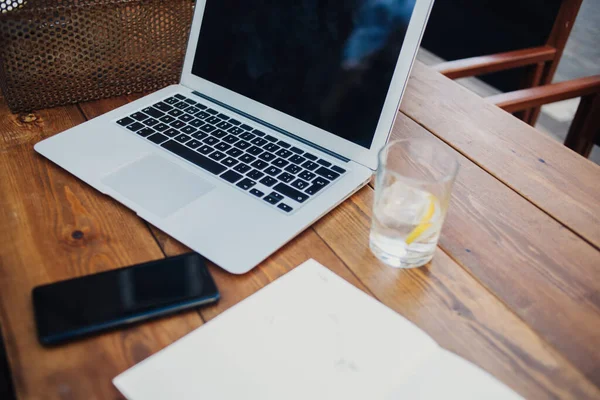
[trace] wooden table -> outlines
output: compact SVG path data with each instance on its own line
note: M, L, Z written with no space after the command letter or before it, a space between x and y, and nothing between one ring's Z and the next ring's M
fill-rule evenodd
M389 268L376 260L367 247L374 189L367 186L248 274L237 277L210 266L222 294L220 304L51 349L42 348L36 340L30 293L36 285L183 253L189 250L136 216L133 212L93 189L32 151L34 143L131 101L135 95L40 111L30 115L14 115L0 102L0 321L18 398L27 399L103 399L120 397L110 379L191 331L306 260L315 259L418 325L445 347L480 366L527 398L600 398L600 168L428 68L417 63L392 137L434 137L453 149L462 163L440 244L433 262L424 268L406 271Z

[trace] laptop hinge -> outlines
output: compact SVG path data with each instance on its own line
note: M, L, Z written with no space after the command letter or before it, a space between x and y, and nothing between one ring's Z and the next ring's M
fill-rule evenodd
M271 124L263 120L246 113L242 111L201 93L197 91L192 91L193 94L216 104L240 115L284 135L294 139L302 143L347 163L350 159L314 143L306 139L300 137L288 131Z

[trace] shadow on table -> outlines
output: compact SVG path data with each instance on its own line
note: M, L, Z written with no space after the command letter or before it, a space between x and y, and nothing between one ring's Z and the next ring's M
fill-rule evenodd
M16 399L13 386L7 358L5 350L2 336L0 331L0 399L9 400L14 400Z

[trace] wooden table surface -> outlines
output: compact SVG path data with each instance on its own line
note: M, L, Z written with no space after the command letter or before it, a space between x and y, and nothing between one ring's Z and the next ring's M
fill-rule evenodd
M142 220L125 207L98 192L34 152L33 144L139 97L128 96L39 111L31 115L12 115L0 98L0 322L18 399L104 399L121 397L111 383L111 378L186 334L311 257L418 325L442 345L486 370L527 398L600 399L600 168L437 73L417 63L391 137L433 137L455 150L461 165L437 254L430 265L416 270L395 270L380 263L369 251L368 242L373 196L373 187L365 187L248 274L234 277L211 264L211 270L223 296L219 304L51 349L42 348L36 339L30 292L37 285L188 252L187 248Z

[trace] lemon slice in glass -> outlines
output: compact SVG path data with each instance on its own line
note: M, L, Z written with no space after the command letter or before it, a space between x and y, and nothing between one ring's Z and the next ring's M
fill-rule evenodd
M429 203L426 210L422 216L417 226L410 232L405 241L407 245L409 245L418 239L432 227L433 225L432 221L437 213L439 213L439 203L434 195L430 194L428 196Z

